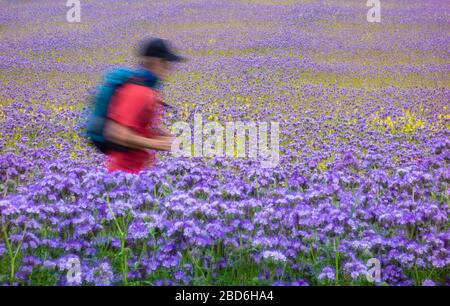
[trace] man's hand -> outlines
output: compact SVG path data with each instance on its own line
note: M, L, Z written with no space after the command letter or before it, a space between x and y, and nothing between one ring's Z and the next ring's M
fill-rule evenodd
M174 137L170 136L157 136L159 137L152 138L148 138L149 141L150 139L150 143L149 144L153 146L154 149L166 151L170 151L171 149L172 144L174 140Z

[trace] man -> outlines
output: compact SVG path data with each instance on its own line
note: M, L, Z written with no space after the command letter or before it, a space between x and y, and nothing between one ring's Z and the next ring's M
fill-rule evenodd
M107 118L104 131L104 137L111 142L127 148L127 150L107 150L107 168L111 171L119 170L133 173L137 173L155 163L156 150L169 151L174 138L162 126L162 117L164 109L164 105L156 88L158 83L166 79L170 73L174 62L181 61L181 57L173 53L170 49L167 42L161 39L153 39L143 45L140 51L141 63L143 70L143 79L136 79L126 83L117 89L108 107ZM144 86L138 82L142 82L154 84L152 87Z

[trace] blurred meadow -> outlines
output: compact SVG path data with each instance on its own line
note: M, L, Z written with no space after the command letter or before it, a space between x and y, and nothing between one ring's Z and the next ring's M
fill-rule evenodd
M368 23L366 0L331 1L234 0L224 1L187 0L157 1L81 0L81 23L67 23L65 1L4 1L0 1L0 285L67 285L67 273L74 259L81 264L82 278L77 285L433 285L450 285L450 96L449 1L382 0L381 23ZM175 107L166 114L166 126L178 121L192 122L195 113L201 113L204 121L280 122L280 163L276 168L263 169L257 160L217 158L177 158L162 152L155 167L136 175L105 171L102 157L82 136L81 123L93 89L100 83L103 73L114 66L136 66L135 45L145 37L168 38L188 62L180 64L163 89L165 102ZM381 279L373 284L366 279L370 257L381 262Z

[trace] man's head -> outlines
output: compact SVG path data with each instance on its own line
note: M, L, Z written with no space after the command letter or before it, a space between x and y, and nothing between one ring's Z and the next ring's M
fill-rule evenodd
M139 51L139 55L141 58L141 62L143 67L149 70L156 75L159 79L163 80L168 77L172 69L174 62L178 62L183 61L183 58L177 55L171 51L169 44L166 40L155 38L149 40L142 43Z

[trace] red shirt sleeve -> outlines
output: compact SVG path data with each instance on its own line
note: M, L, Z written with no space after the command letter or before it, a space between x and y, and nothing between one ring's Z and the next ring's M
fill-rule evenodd
M145 128L146 122L144 117L151 107L148 102L154 100L149 95L149 91L145 87L134 84L125 84L116 91L108 107L108 113L107 117L125 126L138 130Z

